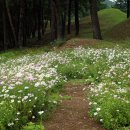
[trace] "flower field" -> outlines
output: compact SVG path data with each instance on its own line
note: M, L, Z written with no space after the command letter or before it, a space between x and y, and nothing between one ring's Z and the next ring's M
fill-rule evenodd
M11 129L13 130L20 129L22 125L24 125L29 121L39 120L42 117L46 116L46 115L52 108L56 106L58 99L59 101L59 96L58 92L64 81L64 77L63 77L58 73L57 72L57 66L53 66L54 61L60 63L58 64L63 64L68 61L67 60L66 58L59 55L60 54L52 53L43 53L45 54L31 56L27 55L16 59L12 59L3 63L1 61L0 66L0 119L0 127L2 130L6 128L7 129Z
M23 129L26 124L31 121L33 122L40 121L45 118L49 114L51 110L55 108L58 103L61 99L60 94L60 90L66 81L72 79L84 79L89 87L89 94L87 90L87 96L89 100L90 108L89 114L97 120L106 128L112 130L125 130L129 129L130 125L130 60L130 49L121 49L117 47L113 49L101 49L85 48L79 47L74 49L58 52L51 52L39 54L31 55L26 55L4 61L4 57L0 56L0 129L5 130L19 130Z

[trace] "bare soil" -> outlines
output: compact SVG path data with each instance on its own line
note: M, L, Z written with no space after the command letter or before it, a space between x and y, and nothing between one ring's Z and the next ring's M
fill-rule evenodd
M45 129L48 130L105 130L100 124L93 119L90 118L88 114L89 109L89 105L87 99L86 101L85 88L87 91L87 86L83 85L66 85L65 90L65 92L61 95L67 95L72 97L73 98L66 100L68 99L63 100L59 107L58 108L52 116L48 121L44 122Z

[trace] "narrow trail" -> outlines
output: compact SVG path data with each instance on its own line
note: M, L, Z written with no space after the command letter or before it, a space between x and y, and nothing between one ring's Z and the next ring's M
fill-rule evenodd
M87 89L87 86L81 85L66 85L66 89L63 95L67 95L72 97L72 99L68 100L63 100L63 101L59 107L56 111L48 121L44 122L45 129L48 130L106 130L102 128L101 125L89 117L87 113L88 113L89 108L88 101L86 101L85 91L84 93L83 89L86 87Z

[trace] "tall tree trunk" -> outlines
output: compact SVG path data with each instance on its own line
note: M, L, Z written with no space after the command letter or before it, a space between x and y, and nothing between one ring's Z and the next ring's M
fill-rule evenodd
M43 12L42 10L43 14L43 22L42 31L42 35L44 35L48 26L49 19L46 15L45 13L46 9L45 11L44 7L42 7L43 9L42 8ZM51 9L50 8L51 3L49 1L47 5L47 10ZM45 3L44 2L44 4L45 4Z
M46 31L48 24L48 20L44 20L44 24L42 30L42 35L44 35Z
M65 11L63 15L62 13L62 33L61 31L62 35L62 39L64 39L65 35L66 22L66 13Z
M3 15L2 13L3 17L2 15L3 19L3 40L4 40L3 44L4 50L7 50L7 35L6 31L7 33L6 26L6 19L5 6L5 1L3 1Z
M38 2L38 40L41 40L41 36L42 38L41 33L41 15L42 7L41 7L42 5L42 1L40 0Z
M56 6L54 0L51 0L51 37L53 42L56 38L57 40L57 25L56 12Z
M127 18L129 18L130 16L130 0L127 0Z
M8 5L8 0L5 0L5 2L7 13L9 20L10 25L14 39L14 44L16 48L17 45L17 39L15 30L12 19L10 11Z
M24 21L24 14L25 8L24 10L25 6L25 0L20 0L20 10L19 23L19 28L18 41L18 47L21 48L22 48L23 44L23 37L24 31L23 33L24 27L23 25Z
M80 34L79 33L79 1L78 0L74 0L75 8L75 23L76 35Z
M33 15L32 15L34 19L32 22L33 22L32 33L32 35L33 39L36 35L37 21L36 7L36 0L33 0Z
M61 35L62 33L62 39L66 38L65 37L66 29L66 22L67 14L67 10L68 2L70 1L66 0L64 3L62 13L62 17L61 15L62 21L62 30Z
M24 7L24 11L23 24L23 46L26 46L27 44L27 0L25 0Z
M62 12L61 7L61 1L59 0L53 0L55 1L56 9L56 14L57 28L57 39L62 39L62 20L61 15L62 17L61 13L62 15L61 10Z
M97 0L89 0L90 7L90 11L92 23L93 31L93 35L94 39L102 39L100 27L98 16L97 11Z
M60 0L52 0L51 7L51 26L52 38L53 40L62 39L62 19L61 6L60 8L61 5Z
M68 34L72 33L71 32L71 16L72 4L72 0L69 0L68 15Z

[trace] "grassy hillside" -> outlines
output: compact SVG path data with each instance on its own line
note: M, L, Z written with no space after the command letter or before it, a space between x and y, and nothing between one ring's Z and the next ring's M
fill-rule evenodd
M108 30L117 24L118 24L126 19L126 14L123 12L117 9L112 8L110 9L106 9L99 11L99 14L98 12L100 21L102 31L104 31Z
M125 40L129 38L130 38L130 19L127 20L122 22L115 26L107 32L106 32L105 36L106 35L108 39L115 40Z
M111 8L109 9L105 9L98 12L99 16L100 23L102 32L103 34L112 28L116 25L126 20L126 14L123 12L117 9ZM90 17L86 17L82 19L80 23L81 28L80 37L86 38L87 37L92 37L92 32L91 21Z

